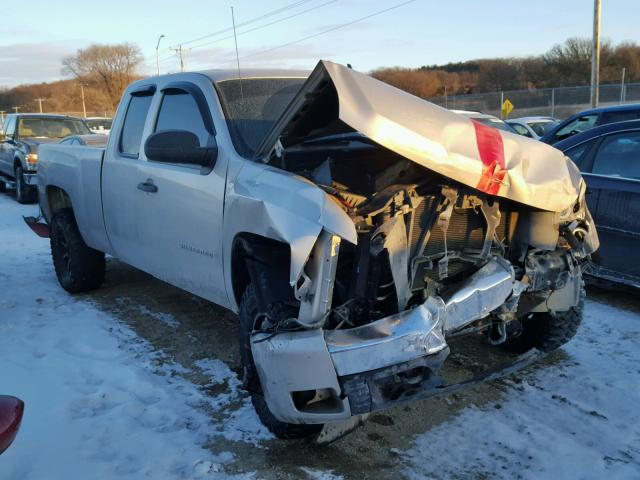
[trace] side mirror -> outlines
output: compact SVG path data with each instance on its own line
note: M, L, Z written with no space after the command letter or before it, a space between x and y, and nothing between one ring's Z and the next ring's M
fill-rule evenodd
M196 165L213 168L217 158L218 150L217 145L206 147L200 147L200 143L198 137L192 132L181 130L165 130L150 135L145 142L144 149L146 157L150 160L160 162Z
M15 438L20 427L21 422L24 410L24 402L17 398L9 396L0 396L0 455L11 445Z

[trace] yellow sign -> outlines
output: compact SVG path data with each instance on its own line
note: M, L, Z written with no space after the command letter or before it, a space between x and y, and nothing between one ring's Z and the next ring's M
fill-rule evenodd
M502 105L502 118L507 118L509 114L513 111L514 107L514 106L509 99L505 99Z

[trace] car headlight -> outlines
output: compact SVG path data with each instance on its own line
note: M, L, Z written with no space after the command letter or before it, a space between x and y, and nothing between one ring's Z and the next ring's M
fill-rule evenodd
M27 154L26 157L26 163L28 168L32 170L36 168L37 167L38 159L38 155L36 154Z

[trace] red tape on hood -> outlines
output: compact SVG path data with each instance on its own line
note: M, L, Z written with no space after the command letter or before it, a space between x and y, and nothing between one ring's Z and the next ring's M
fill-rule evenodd
M476 121L472 120L475 130L478 149L483 165L481 177L476 188L490 195L497 195L501 185L506 175L503 140L499 130Z

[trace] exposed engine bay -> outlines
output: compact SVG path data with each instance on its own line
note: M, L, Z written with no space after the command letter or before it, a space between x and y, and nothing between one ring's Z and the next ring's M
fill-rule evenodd
M327 280L334 283L330 309L302 311L298 322L306 326L321 326L328 329L354 328L414 307L434 296L449 298L464 281L495 257L507 260L519 289L519 298L513 298L509 308L485 323L487 329L494 324L501 333L497 341L506 339L504 325L544 305L554 291L564 288L585 257L584 251L580 248L584 227L580 221L554 226L552 212L544 212L504 199L493 197L447 179L392 153L373 146L363 138L352 136L335 139L337 146L307 144L283 154L283 166L295 165L295 172L313 181L335 199L354 222L358 235L358 245L332 240L331 250L339 250ZM310 292L310 272L305 272L296 286L296 298L302 299ZM566 298L567 308L576 298ZM547 217L547 229L539 217ZM563 306L554 303L555 310Z

